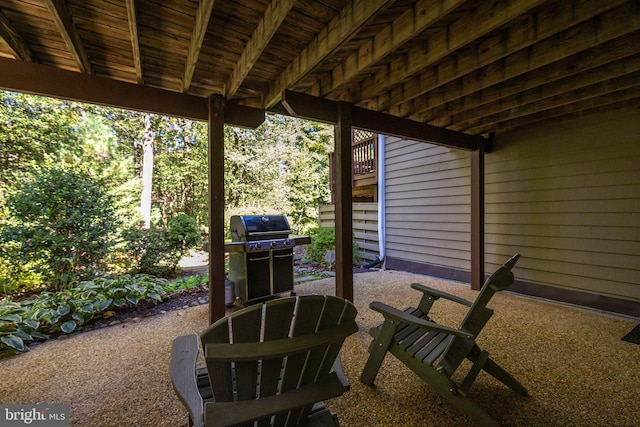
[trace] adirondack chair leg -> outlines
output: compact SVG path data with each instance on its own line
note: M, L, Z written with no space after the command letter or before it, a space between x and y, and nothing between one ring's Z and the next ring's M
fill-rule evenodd
M493 426L498 427L499 425L496 420L481 407L472 400L458 393L452 393L448 390L443 390L437 387L433 388L455 408L464 414L478 426Z
M483 370L513 390L522 395L527 396L528 392L526 388L504 369L489 357L487 357L486 360L482 361L482 370ZM475 363L484 358L483 353L487 353L481 350L477 345L469 352L467 358Z
M490 358L486 362L483 368L485 371L506 385L513 390L522 395L527 396L528 392L526 388L505 370Z
M450 379L447 374L440 369L429 368L425 369L421 362L412 357L402 358L402 362L428 384L442 397L455 408L464 414L478 426L499 426L495 419L488 414L484 409L460 391Z
M371 345L369 350L370 354L362 373L360 377L360 381L368 385L372 385L376 377L399 324L397 321L389 320L385 320L379 331L375 340Z
M480 355L476 359L471 369L461 384L459 388L463 394L467 393L475 380L480 371L483 369L485 364L488 359L488 353L485 351L481 351Z

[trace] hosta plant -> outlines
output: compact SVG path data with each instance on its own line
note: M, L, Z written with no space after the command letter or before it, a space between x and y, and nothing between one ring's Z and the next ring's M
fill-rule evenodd
M167 281L146 275L123 275L118 277L99 277L92 281L85 281L70 289L54 292L43 291L37 298L18 302L6 301L0 303L0 352L23 352L28 350L28 343L35 340L46 340L51 333L72 333L102 313L127 306L135 306L144 301L160 302L167 291Z

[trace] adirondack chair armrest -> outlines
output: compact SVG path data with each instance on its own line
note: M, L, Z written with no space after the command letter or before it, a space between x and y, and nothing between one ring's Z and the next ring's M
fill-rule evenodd
M474 304L469 301L446 292L431 288L421 284L417 283L412 283L411 286L412 288L422 292L424 294L432 296L436 299L439 298L443 298L466 306L470 307Z
M372 302L369 307L373 310L379 312L384 316L386 321L390 319L399 322L408 324L423 329L432 330L437 332L441 332L467 339L473 339L474 335L468 332L461 330L441 325L434 322L415 317L403 311L399 310L380 302Z
M189 418L194 427L204 427L204 421L203 400L198 388L196 370L196 364L199 351L198 336L194 334L176 337L173 342L170 366L170 372L173 387L177 396L187 409L189 414Z

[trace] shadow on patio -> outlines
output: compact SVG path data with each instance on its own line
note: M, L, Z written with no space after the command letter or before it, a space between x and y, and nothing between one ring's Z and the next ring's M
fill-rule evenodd
M489 306L496 310L479 339L481 346L529 390L530 397L520 396L482 372L471 389L471 396L504 426L633 426L639 418L638 389L640 382L640 346L621 340L638 322L503 293L496 295ZM79 334L67 339L48 342L21 356L0 360L0 402L25 404L48 403L70 404L72 426L186 426L186 412L173 393L168 370L172 339L179 335L199 332L207 326L207 306L200 306L144 319L140 321ZM354 281L355 304L359 311L357 319L361 331L347 339L341 353L345 372L351 383L351 390L341 397L327 402L327 406L337 413L342 426L456 426L471 425L467 419L453 410L414 374L391 356L385 359L374 388L363 385L358 379L367 357L367 348L371 340L366 331L381 320L381 316L367 308L370 301L378 300L399 308L416 303L420 295L408 285L417 282L473 300L477 293L465 285L394 271L356 274ZM431 312L440 323L456 327L466 309L439 299ZM334 293L333 278L296 286L297 293Z

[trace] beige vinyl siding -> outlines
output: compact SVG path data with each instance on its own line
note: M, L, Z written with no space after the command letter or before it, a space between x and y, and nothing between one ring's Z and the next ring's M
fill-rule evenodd
M485 233L486 268L491 271L509 254L517 251L523 255L515 273L520 280L539 284L636 301L640 301L640 114L635 108L624 111L605 113L597 118L575 121L526 132L496 137L494 152L486 155L486 218Z
M485 157L485 271L491 273L511 254L519 252L523 255L514 272L519 281L640 302L640 113L636 108L602 114L596 118L583 119L529 131L498 136L494 142L494 150ZM388 137L385 147L386 187L386 225L387 257L468 271L470 267L470 158L468 152Z
M389 257L438 266L465 270L469 270L470 250L470 160L469 153L433 145L402 140L387 136L385 143L386 255Z

